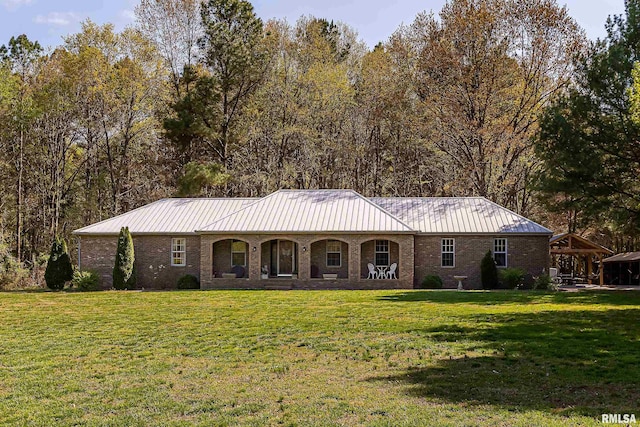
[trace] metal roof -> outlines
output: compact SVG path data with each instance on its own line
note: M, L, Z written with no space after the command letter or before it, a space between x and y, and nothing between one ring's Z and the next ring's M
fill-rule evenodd
M415 232L410 227L380 207L353 190L279 190L228 216L213 222L199 230L205 232L355 232L373 232L380 233Z
M640 252L628 252L626 253L621 253L604 259L603 261L604 263L613 262L633 262L640 261Z
M263 198L221 198L211 199L199 198L163 199L115 217L74 231L76 235L117 234L122 226L128 226L132 233L164 234L169 233L182 234L200 231L213 233L220 232L350 232L451 234L466 233L475 234L490 233L552 234L550 230L482 197L456 198L366 198L352 190L280 190Z
M551 235L552 231L532 221L482 197L443 197L421 198L402 198L389 197L385 198L370 198L373 202L379 205L408 225L422 233L444 234L467 233L477 234L486 233L492 234L499 233L546 234Z
M192 233L217 219L225 216L240 209L245 206L259 200L254 198L170 198L157 201L109 219L75 230L73 234L82 235L105 234L118 234L121 228L127 226L131 233Z

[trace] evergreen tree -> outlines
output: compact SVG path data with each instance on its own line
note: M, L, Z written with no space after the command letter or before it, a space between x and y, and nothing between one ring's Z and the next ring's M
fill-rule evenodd
M493 289L497 288L498 284L498 274L496 265L490 250L485 255L481 261L480 269L481 271L481 281L483 289Z
M119 290L130 289L134 289L136 284L134 264L135 260L134 247L132 238L130 233L128 227L122 227L119 235L115 263L112 276L113 280L113 287Z
M48 287L53 290L59 290L63 289L66 282L71 280L73 276L73 270L68 252L67 251L67 245L64 239L60 239L56 237L52 245L50 255L45 272L45 280Z
M536 142L536 154L545 162L537 187L547 195L548 208L552 210L580 212L582 225L598 222L620 232L634 234L640 232L640 147L640 124L635 118L634 66L640 59L640 0L626 0L626 16L615 16L607 21L607 38L592 44L588 52L580 59L575 68L575 86L561 96L545 110Z

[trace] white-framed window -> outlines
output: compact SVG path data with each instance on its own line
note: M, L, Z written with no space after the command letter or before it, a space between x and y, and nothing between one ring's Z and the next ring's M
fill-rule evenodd
M231 266L246 266L246 257L247 243L243 241L233 240L231 246Z
M341 242L334 240L326 240L326 265L329 267L341 267Z
M441 267L455 267L455 239L451 238L443 238L441 241Z
M389 240L375 240L375 266L389 266Z
M172 238L171 249L171 266L186 266L186 238Z
M507 256L508 252L507 239L505 238L495 238L493 248L493 256L497 267L507 267Z

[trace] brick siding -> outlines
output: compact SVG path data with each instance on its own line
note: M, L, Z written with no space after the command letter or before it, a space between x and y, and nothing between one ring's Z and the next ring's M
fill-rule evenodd
M489 236L428 236L420 235L415 237L415 276L416 284L420 283L425 276L431 274L440 276L446 288L453 288L458 285L453 276L469 276L464 282L465 288L474 289L481 289L480 272L480 263L482 258L489 250L493 251L494 237L507 238L508 254L507 267L521 268L533 276L538 276L542 274L543 270L548 273L550 260L549 249L549 236L507 236L503 235ZM441 267L441 242L441 238L455 238L455 267Z
M170 236L133 234L136 259L136 273L139 287L158 289L175 288L178 278L185 274L191 274L199 278L203 289L233 288L334 289L378 289L411 288L429 274L439 275L444 281L445 287L452 288L456 286L453 275L465 275L469 277L465 282L466 288L480 288L480 261L486 252L493 249L493 239L500 236L487 236L361 235L351 234L334 236L342 241L342 266L338 270L340 280L319 280L311 277L310 265L319 266L319 274L337 271L330 267L326 267L325 239L334 239L332 235L246 235L224 236L206 235ZM536 277L549 269L549 255L548 236L506 236L508 243L508 266L521 268ZM118 236L81 236L80 264L82 269L95 271L100 275L102 288L110 288L112 284L112 273ZM270 265L268 241L274 239L287 239L298 243L298 279L261 279L260 265ZM367 263L374 261L374 246L376 238L390 240L390 263L398 262L397 280L365 280L368 272ZM248 242L246 279L223 279L219 273L213 278L213 272L225 272L230 262L230 240L234 238ZM186 267L171 267L171 237L186 237ZM441 268L441 241L443 237L455 238L455 268ZM213 257L214 251L222 256ZM252 247L260 248L253 252Z

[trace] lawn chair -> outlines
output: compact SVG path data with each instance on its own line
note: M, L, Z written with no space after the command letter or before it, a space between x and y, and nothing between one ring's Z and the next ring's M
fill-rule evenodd
M386 275L387 277L387 279L397 279L396 274L397 267L397 263L392 263L389 268L389 270Z
M562 283L562 279L558 276L558 269L556 268L550 268L549 271L549 275L552 282L552 283L556 284L560 284Z
M378 277L378 275L375 269L375 267L372 263L368 263L367 265L369 273L367 279L377 279Z

